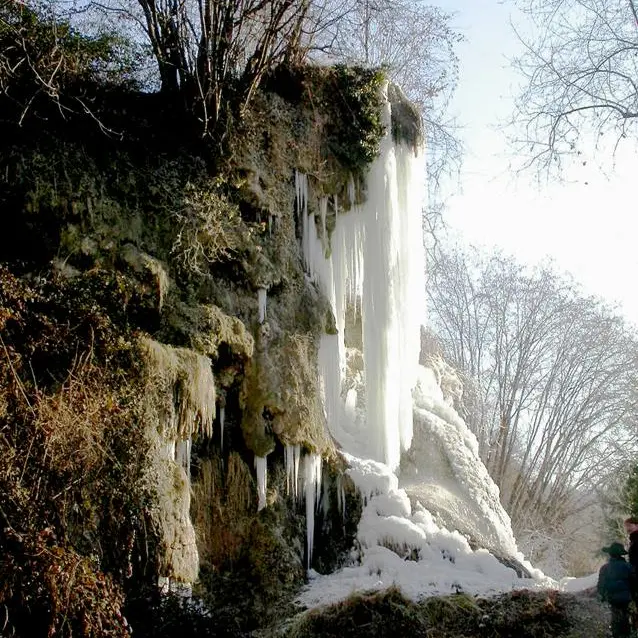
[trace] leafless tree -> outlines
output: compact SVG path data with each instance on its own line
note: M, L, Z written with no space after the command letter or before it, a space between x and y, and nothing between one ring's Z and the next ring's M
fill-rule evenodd
M606 149L613 152L624 137L635 136L638 112L638 5L635 0L515 0L532 20L534 36L519 35L526 51L515 63L526 79L526 86L518 100L515 121L523 123L523 130L514 137L528 164L545 170L560 169L563 157L583 152L584 143L604 144Z
M267 72L281 63L298 61L304 57L308 31L305 27L311 0L89 0L83 3L76 0L43 0L53 11L77 19L82 16L104 28L126 33L132 39L145 40L149 45L158 70L160 90L166 93L180 93L189 105L196 107L205 134L214 128L230 98L242 108L247 105Z
M628 453L636 450L630 442L638 422L638 339L622 320L596 298L585 296L571 280L556 274L550 265L529 270L512 260L498 255L487 258L455 252L444 253L435 266L428 289L431 327L445 345L448 357L478 385L480 400L466 420L478 437L481 455L501 492L501 498L516 527L531 528L531 520L555 527L579 506L574 494L585 494L598 484L618 455L618 441L626 439Z

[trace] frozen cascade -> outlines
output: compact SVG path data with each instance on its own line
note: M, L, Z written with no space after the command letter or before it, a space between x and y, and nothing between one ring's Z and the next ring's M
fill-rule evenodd
M266 317L267 299L267 289L261 286L258 290L258 321L260 325L265 321Z
M360 306L362 326L366 405L365 426L369 443L366 455L393 468L398 467L401 451L409 447L412 437L412 390L416 384L421 325L424 321L425 269L421 213L424 202L423 176L425 172L423 151L416 154L405 144L395 144L389 134L381 142L379 157L372 163L367 180L367 201L341 216L334 200L337 223L330 239L330 251L326 251L312 215L308 215L306 175L296 174L296 185L299 209L303 217L303 247L305 264L311 278L316 281L330 302L335 317L338 334L323 336L320 348L320 368L326 415L334 436L348 450L350 438L362 443L355 424L347 417L342 392L346 364L344 334L347 305ZM390 130L390 104L386 102L382 122ZM325 200L320 204L322 236L325 204Z
M304 482L306 509L307 539L307 566L310 570L313 549L314 535L314 523L315 513L320 501L321 491L322 463L321 455L312 454L304 456Z
M304 264L309 278L318 284L332 307L338 334L321 336L318 361L321 393L326 420L349 465L348 474L363 497L364 507L358 529L359 561L332 574L322 576L310 571L311 581L297 601L308 607L337 601L358 590L399 586L405 595L417 599L429 594L445 594L461 590L470 593L494 593L518 587L551 587L557 585L532 566L517 549L509 518L500 505L497 491L478 455L476 440L455 410L444 399L431 370L419 365L421 323L425 322L425 268L421 224L424 166L423 152L393 141L388 133L366 179L367 201L340 215L336 199L332 203L337 219L326 251L324 214L329 200L320 201L319 219L308 213L308 181L305 175L296 174L297 209L302 218ZM486 549L473 550L465 536L427 509L399 485L398 468L403 450L416 461L428 454L440 467L417 466L414 479L419 486L423 473L432 479L425 502L451 504L451 522L467 519L478 522L473 531L499 554L517 561L533 578L523 579ZM353 347L345 342L346 311L360 315L363 371L348 367L348 353ZM306 480L309 549L312 545L314 506L309 497L310 481ZM383 115L386 131L390 130L390 105L386 100ZM337 503L345 509L345 495L338 485ZM445 465L448 474L442 484L439 469ZM354 181L349 184L350 202L354 201ZM416 426L420 437L415 442L410 448ZM311 464L304 465L305 472L311 472Z
M258 497L258 512L266 506L267 475L267 461L266 457L254 456L254 465L256 470Z

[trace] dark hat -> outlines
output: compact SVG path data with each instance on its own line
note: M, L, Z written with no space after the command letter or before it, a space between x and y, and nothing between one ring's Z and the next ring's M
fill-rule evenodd
M602 548L602 552L609 554L611 556L622 556L627 554L627 552L622 544L618 542L613 542L610 546Z

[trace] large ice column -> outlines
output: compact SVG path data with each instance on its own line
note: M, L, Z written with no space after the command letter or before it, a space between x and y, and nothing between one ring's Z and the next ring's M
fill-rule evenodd
M412 437L412 391L416 384L420 343L420 327L424 320L425 277L423 238L421 220L424 198L425 167L423 149L414 152L411 146L394 142L391 135L391 107L386 98L383 108L383 122L388 132L381 141L379 157L372 163L366 178L366 202L343 214L337 214L336 226L330 238L330 250L326 251L318 232L314 215L308 213L308 185L305 176L297 175L298 208L303 217L303 250L307 272L320 286L330 302L335 318L338 336L325 335L320 347L319 364L327 420L333 434L346 450L361 455L363 446L367 455L394 468L398 467L401 451L409 447ZM354 304L361 309L365 387L365 433L347 416L353 412L345 409L344 383L346 371L344 334L346 309Z
M304 476L305 490L306 512L307 538L307 566L309 570L311 565L314 542L314 529L315 513L320 500L321 492L322 460L320 455L310 454L304 457Z

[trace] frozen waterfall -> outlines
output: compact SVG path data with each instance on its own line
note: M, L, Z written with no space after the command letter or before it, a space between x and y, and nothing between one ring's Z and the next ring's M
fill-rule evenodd
M357 451L394 468L398 467L401 451L409 447L412 437L412 390L416 385L420 340L420 327L424 320L425 266L421 215L424 202L424 153L415 153L406 144L394 144L391 134L382 138L379 157L373 162L366 180L366 202L340 215L337 198L332 203L338 219L328 249L326 227L327 199L320 201L318 224L308 210L308 182L305 175L297 175L296 182L298 207L303 219L303 252L307 270L330 301L338 332L337 336L325 335L321 341L320 368L327 420L335 438L348 449L348 440L361 440L353 409L347 410L341 398L347 363L345 332L347 312L360 313L365 377L365 438L369 443L366 449ZM386 101L383 113L384 125L390 131L390 104Z
M357 535L360 551L357 561L334 574L322 576L311 572L311 583L298 601L310 606L343 598L356 589L376 589L398 584L406 594L417 598L427 593L494 592L549 583L517 550L508 516L499 503L498 492L479 457L475 437L447 401L431 369L419 365L421 325L425 322L425 265L421 216L424 203L424 151L394 140L387 132L365 180L365 204L355 204L353 182L343 209L336 197L322 199L312 208L307 176L297 173L295 182L298 211L302 220L302 247L306 271L330 302L338 334L322 336L318 364L324 410L329 430L339 443L350 466L348 472L365 501ZM309 553L312 545L313 503L306 498ZM391 131L391 104L385 99L382 118L387 131ZM327 211L336 216L333 233L327 234ZM396 476L403 454L410 472ZM295 456L291 450L286 460L290 477ZM491 549L474 550L471 540ZM519 574L502 560L518 563ZM533 578L520 578L526 570Z

